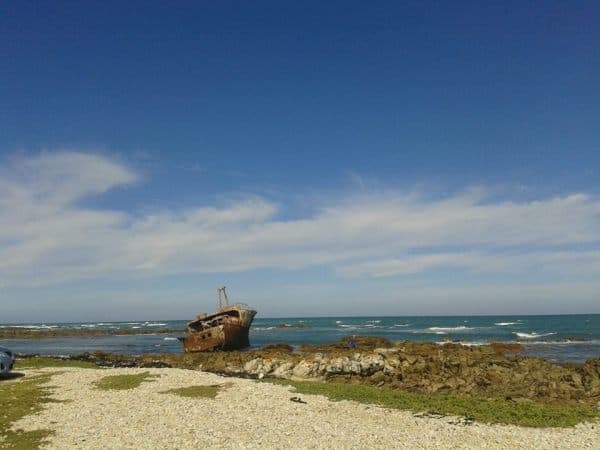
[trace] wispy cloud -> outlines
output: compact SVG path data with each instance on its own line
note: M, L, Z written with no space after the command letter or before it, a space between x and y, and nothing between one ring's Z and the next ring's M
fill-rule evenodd
M262 197L252 196L228 204L192 205L186 210L164 210L143 214L83 207L85 198L138 182L140 177L126 166L103 156L71 152L56 152L10 160L0 170L0 268L0 282L5 286L40 285L92 278L152 277L182 273L249 271L262 268L295 269L326 265L342 277L387 277L404 276L439 269L499 272L538 270L560 271L568 268L570 273L600 273L600 200L583 192L525 202L492 201L485 188L472 189L444 198L429 198L417 192L372 192L329 201L299 219L287 220L278 204Z
M492 252L484 253L470 252L436 253L420 255L409 255L401 258L381 259L342 266L337 269L338 274L345 277L369 277L378 278L409 275L439 269L451 269L464 270L476 273L501 274L522 274L527 272L546 273L560 273L572 276L591 274L600 274L600 250L573 250L569 251L545 250L543 251L515 252Z

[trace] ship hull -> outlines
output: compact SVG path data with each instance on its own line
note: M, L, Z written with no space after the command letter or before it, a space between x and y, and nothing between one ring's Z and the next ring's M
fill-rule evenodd
M227 296L223 287L218 290L220 307L216 313L199 315L187 324L188 336L179 338L186 353L193 352L202 352L220 350L235 350L244 348L249 346L249 330L256 311L243 304L238 303L233 305L229 305ZM221 293L225 298L226 305L222 306Z
M180 338L186 353L193 352L202 352L220 350L233 350L242 349L249 346L249 326L243 326L233 323L225 323L218 326L205 329L199 332L190 333L187 337Z

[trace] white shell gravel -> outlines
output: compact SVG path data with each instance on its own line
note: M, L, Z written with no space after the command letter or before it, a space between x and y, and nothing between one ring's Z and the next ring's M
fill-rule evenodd
M48 384L54 387L53 397L67 402L45 404L43 412L22 418L14 427L28 430L47 429L55 430L46 448L56 449L87 448L133 449L268 448L292 449L305 448L365 449L370 448L404 448L408 449L431 448L533 448L537 449L600 448L600 423L588 423L565 429L545 429L475 423L471 425L452 424L457 418L416 417L411 412L388 409L346 401L333 402L322 396L298 394L286 387L245 379L227 378L205 372L176 369L110 369L102 370L71 368L61 370ZM132 390L106 391L95 389L92 383L107 375L140 373L147 371L161 376ZM231 383L230 387L221 390L215 399L201 398L186 398L161 392L172 388ZM300 397L306 404L289 400L293 396Z

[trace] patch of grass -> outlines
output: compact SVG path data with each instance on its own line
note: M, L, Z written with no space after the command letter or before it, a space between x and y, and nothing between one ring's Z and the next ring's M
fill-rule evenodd
M14 431L10 429L13 423L28 415L34 414L42 410L44 403L57 402L50 397L51 388L43 385L49 381L53 375L57 375L58 371L46 374L34 376L27 376L17 381L0 380L0 448L11 449L35 449L40 447L53 432L49 430L42 430L28 431L18 430Z
M100 369L100 367L92 363L82 361L66 360L58 358L44 357L30 357L32 358L17 359L15 366L15 370L24 369L33 369L61 367L70 367L83 368Z
M172 389L162 392L166 394L169 393L177 395L184 397L197 398L215 398L218 392L221 390L222 386L216 385L204 386L198 385L200 386L192 386Z
M135 374L119 375L107 376L94 383L97 388L103 390L123 390L134 389L140 386L144 382L154 381L155 377L159 379L160 375L155 375L148 372L142 372L144 373Z
M600 419L600 415L588 406L565 406L549 405L531 402L517 403L511 401L497 399L491 400L457 396L429 395L405 392L387 388L380 388L363 385L353 385L329 382L303 382L284 380L267 380L276 384L289 385L295 388L298 393L323 395L334 401L347 400L416 412L433 412L445 415L461 416L472 418L480 422L489 423L511 424L530 427L570 427L582 422Z

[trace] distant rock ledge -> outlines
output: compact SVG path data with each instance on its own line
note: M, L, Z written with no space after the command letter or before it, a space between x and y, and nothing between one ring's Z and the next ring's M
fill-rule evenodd
M60 337L91 337L110 336L133 335L162 334L184 333L184 330L164 329L96 329L69 329L65 328L51 329L36 329L13 327L0 328L0 339L42 339Z

